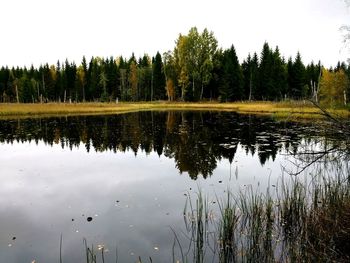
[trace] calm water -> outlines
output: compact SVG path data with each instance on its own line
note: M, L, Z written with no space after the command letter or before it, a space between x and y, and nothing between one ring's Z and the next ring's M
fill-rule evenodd
M298 152L304 145L325 141L320 135L320 129L309 124L300 124L274 121L268 118L238 115L233 113L197 112L142 112L113 116L99 116L35 119L0 121L0 248L1 262L59 262L60 235L63 239L62 254L64 262L85 262L84 238L95 247L102 245L109 251L105 253L105 262L115 262L116 247L119 262L136 262L139 256L147 263L150 256L156 262L171 262L174 235L170 227L179 232L184 231L183 212L187 194L194 195L200 189L210 196L210 205L215 206L216 195L221 197L228 187L234 191L241 190L248 186L264 190L269 185L275 184L284 169L293 169L291 154Z

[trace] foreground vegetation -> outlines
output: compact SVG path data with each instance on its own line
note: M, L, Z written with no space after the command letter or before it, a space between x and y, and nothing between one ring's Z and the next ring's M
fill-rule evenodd
M295 178L288 182L282 182L275 192L268 189L266 194L257 194L254 189L248 188L239 194L234 194L228 191L227 199L217 203L220 211L218 216L214 215L206 198L200 192L195 200L188 199L189 204L184 213L188 232L191 239L189 250L178 243L183 262L205 262L212 258L213 262L349 262L350 258L350 225L349 221L350 195L349 178L343 174L342 176L313 178L309 184ZM193 251L185 255L183 251Z
M274 190L268 189L266 194L257 193L250 187L237 194L228 191L226 199L215 202L208 202L209 198L199 191L194 199L189 195L183 212L186 229L183 233L173 229L174 239L172 262L191 262L195 263L210 262L218 262L222 263L239 262L350 262L350 224L348 219L350 215L350 181L348 175L342 174L334 177L315 177L307 183L295 177L287 181L282 180L280 186L275 186ZM85 239L86 263L105 262L104 247L94 251L93 245L88 246ZM153 262L151 257L144 261L139 257L138 262ZM116 263L119 255L116 253ZM115 257L109 254L108 258ZM185 239L180 238L185 234Z
M26 117L43 116L73 115L113 114L145 110L218 110L231 111L239 113L262 114L269 114L275 117L284 118L322 118L321 111L310 103L306 102L300 102L292 101L290 102L242 102L228 103L206 102L197 103L175 102L150 102L128 103L55 103L33 104L21 104L6 103L0 104L0 118ZM350 113L345 109L336 109L329 112L344 118L349 117Z

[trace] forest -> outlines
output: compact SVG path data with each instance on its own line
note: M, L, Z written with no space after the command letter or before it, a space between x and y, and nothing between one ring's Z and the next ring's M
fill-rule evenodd
M278 47L273 48L265 41L260 54L254 53L249 55L240 63L233 45L227 49L219 48L218 42L213 33L205 29L201 33L193 26L186 35L179 35L175 43L174 49L162 54L158 52L152 57L146 54L138 58L133 54L130 58L118 57L93 57L88 61L84 56L80 64L68 60L58 61L56 65L45 64L38 67L14 67L2 66L0 70L0 102L6 103L83 102L89 101L93 102L146 101L166 100L173 101L207 101L211 100L223 102L261 100L278 101L290 99L298 100L303 99L312 99L317 102L323 102L332 106L346 106L350 91L349 86L350 66L340 62L333 68L324 68L320 62L305 65L299 52L295 56L287 59L282 56Z

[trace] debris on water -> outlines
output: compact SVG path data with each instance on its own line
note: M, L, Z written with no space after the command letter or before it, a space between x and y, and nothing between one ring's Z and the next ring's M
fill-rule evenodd
M9 245L8 243L8 247L12 247L12 246L11 242Z
M115 201L118 203L121 201L117 200Z
M189 189L192 190L192 188Z
M219 180L219 183L222 183L222 180Z
M156 245L154 248L155 250L159 250L159 249Z
M13 238L12 236L12 240L16 240L16 239L15 235Z
M96 214L93 216L97 217L100 215Z
M74 221L74 218L72 218L71 221Z
M87 217L87 221L90 222L91 222L93 218L91 217Z
M277 186L273 184L272 187L276 187Z
M129 225L130 228L134 227L132 226L134 225Z
M79 233L79 230L74 231L77 233Z
M171 213L167 212L166 215L169 215Z

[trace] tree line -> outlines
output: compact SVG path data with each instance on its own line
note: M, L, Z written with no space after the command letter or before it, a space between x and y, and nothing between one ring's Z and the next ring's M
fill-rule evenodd
M330 104L346 104L349 91L349 85L350 67L344 63L340 63L334 68L327 69L322 66L321 62L305 65L299 52L292 58L285 59L281 54L278 47L272 48L265 42L260 54L255 53L251 54L240 64L233 44L229 49L218 48L218 43L213 33L205 29L200 33L195 26L185 35L180 34L175 43L174 49L164 53L157 52L155 56L150 57L146 54L142 57L136 58L134 54L129 58L111 56L107 58L92 57L88 62L84 56L79 66L67 59L63 62L58 61L56 65L45 64L38 67L11 67L3 66L0 70L0 102L17 102L30 103L41 102L130 101L180 100L185 101L217 100L223 102L243 100L267 100L278 101L288 99L302 99L311 98L317 101L322 100Z

